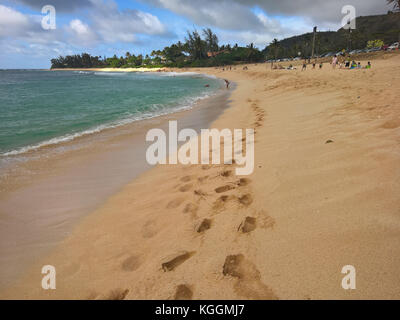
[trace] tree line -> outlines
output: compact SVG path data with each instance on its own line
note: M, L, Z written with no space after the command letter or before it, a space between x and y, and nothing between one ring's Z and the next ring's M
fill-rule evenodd
M115 55L110 58L95 56L85 53L78 55L61 56L51 60L51 68L95 68L110 67L114 68L155 67L203 67L220 66L248 62L259 62L265 60L265 55L257 48L252 43L245 47L242 47L236 44L234 46L228 45L219 45L219 40L216 34L209 27L200 33L196 30L192 31L187 31L187 35L184 42L179 41L161 50L153 50L150 55L138 55L128 52L123 56L118 57Z

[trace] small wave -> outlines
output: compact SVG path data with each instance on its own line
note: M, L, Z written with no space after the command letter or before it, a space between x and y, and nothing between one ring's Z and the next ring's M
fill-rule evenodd
M177 112L191 109L196 102L208 98L217 92L211 93L203 93L202 95L195 97L188 97L172 108L164 105L156 105L150 106L150 112L139 114L141 115L136 115L123 119L115 121L111 123L99 125L93 128L78 132L64 135L47 140L34 145L27 146L0 154L1 158L16 156L40 149L42 148L60 144L72 141L78 138L93 134L99 133L105 130L120 127L134 122L162 116Z
M186 77L190 76L191 77L195 76L205 78L217 79L217 77L213 75L204 74L195 72L162 72L160 73L156 73L160 75L160 76L175 77Z
M112 72L102 71L98 71L100 72L95 72L92 74L99 76L125 76L129 74L130 73L124 72Z
M89 71L74 71L74 73L81 74L90 75L94 73L90 71Z

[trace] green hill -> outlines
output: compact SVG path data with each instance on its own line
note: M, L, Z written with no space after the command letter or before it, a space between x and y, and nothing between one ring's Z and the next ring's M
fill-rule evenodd
M336 31L317 32L315 54L318 55L330 52L337 52L346 49L364 49L368 41L378 39L383 40L385 44L391 44L399 40L400 36L400 13L390 13L383 15L360 17L356 18L356 30L352 30L351 34L342 28ZM302 52L302 56L311 57L313 33L308 33L302 35L296 36L279 41L277 52L277 58L286 58L298 56L298 52ZM269 60L274 58L274 47L270 45L263 50L267 56Z

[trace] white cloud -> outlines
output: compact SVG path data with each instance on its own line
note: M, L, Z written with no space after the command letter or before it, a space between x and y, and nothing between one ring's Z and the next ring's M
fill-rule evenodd
M12 8L0 5L0 40L15 41L21 40L26 41L29 43L50 43L59 40L62 34L61 30L44 30L41 25L42 15L32 15L24 14Z
M91 7L93 6L93 1L91 0L36 0L12 0L15 2L20 4L25 5L37 10L41 10L42 7L46 5L53 5L56 9L56 11L61 12L70 12L76 10L80 10L84 8Z
M243 4L233 1L222 0L218 1L203 0L201 1L175 0L151 0L146 1L169 10L185 17L189 19L197 25L214 27L229 30L247 30L262 29L263 25L257 18L250 8Z
M217 1L211 0L194 1L190 0L148 0L153 4L171 11L188 19L201 27L208 27L215 28L218 35L222 43L227 42L231 43L248 44L252 42L258 46L264 48L273 38L296 34L300 31L283 24L281 19L269 16L254 3L250 5L247 2L238 0L221 0Z
M96 0L96 5L95 9L91 11L90 18L94 28L105 42L135 42L137 34L154 35L162 35L166 33L166 28L156 16L142 11L128 9L121 11L117 7L116 3L111 1L105 2L101 0Z
M101 36L104 41L109 42L134 42L136 38L136 34L160 35L166 32L166 29L158 19L158 18L150 14L144 12L132 10L127 10L122 12L116 11L101 12L100 15L97 11L91 15L91 19L96 30Z
M11 36L18 35L27 31L31 24L31 23L27 16L11 8L1 5L0 6L0 38Z
M281 0L277 1L273 0L231 0L240 3L245 4L250 7L257 6L261 8L269 15L279 15L303 17L315 23L324 25L326 23L339 25L343 16L340 10L346 5L351 5L356 8L357 16L387 13L385 12L390 8L387 4L386 0L336 0L332 1L322 0Z
M314 23L339 25L343 16L341 12L342 7L346 5L353 5L356 9L358 16L362 15L381 14L386 12L391 7L387 5L386 0L335 0L333 1L321 0L217 0L152 0L143 0L143 2L149 2L160 7L167 9L177 14L184 16L199 25L208 25L224 29L235 30L259 30L260 26L257 20L257 15L251 11L255 8L260 8L269 16L295 16L308 19L312 25Z
M77 19L70 21L70 28L79 35L84 35L89 33L90 31L90 30L87 24L84 24L81 20Z
M82 21L78 19L73 19L75 20L70 21L69 25L66 29L70 36L70 42L76 45L91 46L97 43L99 39L96 33L90 28L88 24L83 23Z
M137 41L137 35L165 35L167 30L157 17L148 13L137 10L120 10L114 1L106 0L90 0L92 5L92 9L89 13L87 22L77 18L73 19L66 24L62 26L58 24L56 30L44 30L41 25L42 14L32 15L22 13L13 8L2 5L0 5L0 51L34 55L51 54L63 52L70 52L79 48L89 49L103 43L114 43L118 42L129 43ZM36 1L35 5L41 1Z

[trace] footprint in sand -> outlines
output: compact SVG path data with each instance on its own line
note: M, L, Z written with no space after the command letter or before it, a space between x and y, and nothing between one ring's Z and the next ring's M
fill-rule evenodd
M240 224L239 229L241 232L245 233L249 233L255 230L256 228L256 218L252 217L246 217L244 221Z
M186 176L184 177L183 177L179 180L182 182L189 182L191 180L191 176Z
M235 187L231 185L224 185L226 186L222 186L215 189L215 192L218 193L222 193L235 189Z
M232 174L232 170L225 170L223 171L219 174L223 177L230 177Z
M276 224L275 219L264 213L260 213L259 215L260 227L265 229L274 228L275 224Z
M155 220L148 220L143 226L141 230L141 235L142 233L143 238L151 238L156 235L158 231L157 226L157 221Z
M267 287L261 280L261 275L259 271L254 264L249 261L245 258L243 254L238 254L236 255L230 255L226 257L222 272L224 276L230 276L237 279L236 283L234 285L234 289L237 294L241 296L245 297L249 299L253 299L268 300L277 299L277 297L270 288Z
M124 300L128 293L129 293L129 289L123 289L120 288L110 291L110 293L103 299L100 300Z
M183 284L182 284L177 286L174 298L174 300L191 300L193 296L193 292L189 285Z
M161 266L164 271L165 272L174 270L177 267L193 256L196 253L194 252L183 251L176 254L165 259L165 263L164 261Z
M183 198L178 198L176 199L175 199L171 201L170 201L166 207L168 209L174 209L178 207L183 203L185 199Z
M197 213L198 207L196 204L192 203L188 203L188 205L187 203L183 210L183 213L188 214L186 213L190 213L194 215Z
M187 184L179 188L179 191L182 192L186 192L190 190L191 188L192 190L193 185L191 184Z
M249 185L251 182L251 180L247 178L241 178L237 183L237 185L241 187Z
M199 176L198 181L202 183L208 179L210 177L208 176L203 176L205 177L200 177Z
M136 255L132 255L126 259L122 262L121 267L123 271L133 271L137 270L140 266L141 265L141 261L140 256Z
M225 205L229 200L232 197L230 197L226 195L221 195L213 204L213 209L217 211L223 209Z
M253 201L253 199L251 195L249 194L245 194L247 195L243 195L243 196L238 198L239 203L245 206L249 206Z
M400 119L398 120L390 120L384 123L381 127L385 129L395 129L399 127L400 127Z
M211 228L212 221L209 219L203 219L198 225L196 228L196 230L198 233L202 233Z

